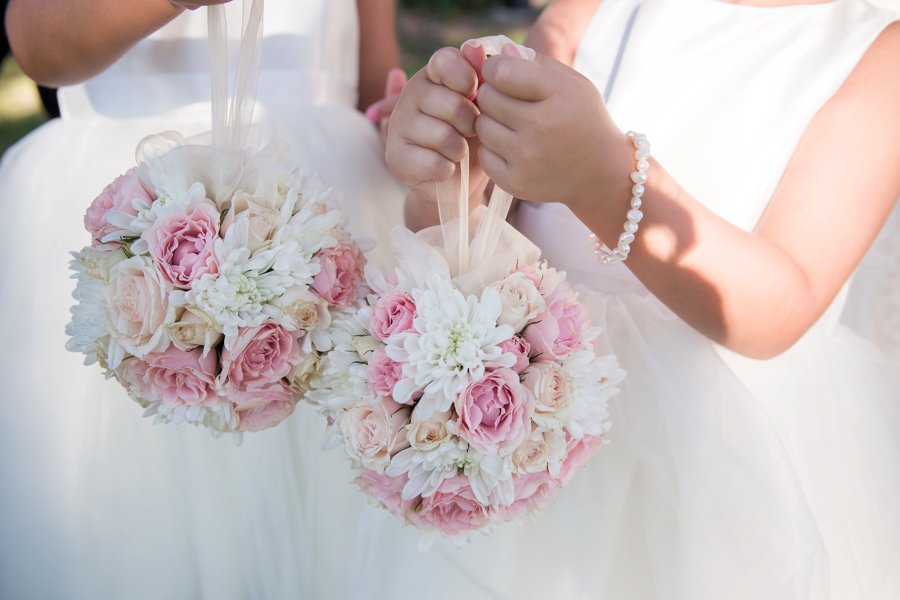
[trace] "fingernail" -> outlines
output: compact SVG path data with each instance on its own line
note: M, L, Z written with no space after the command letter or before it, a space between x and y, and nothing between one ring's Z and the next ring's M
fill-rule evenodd
M371 122L376 123L378 120L378 111L376 106L372 105L365 110L365 115Z

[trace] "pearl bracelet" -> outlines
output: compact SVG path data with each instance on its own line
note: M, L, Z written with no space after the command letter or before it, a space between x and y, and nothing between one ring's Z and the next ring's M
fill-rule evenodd
M650 145L645 135L630 131L626 134L635 147L635 171L629 175L633 183L630 209L627 213L623 232L619 237L617 247L613 250L600 241L596 235L591 232L590 239L593 245L593 251L601 265L608 265L623 262L628 258L631 249L631 245L639 228L639 223L643 217L641 210L643 194L648 177L647 172L649 168Z

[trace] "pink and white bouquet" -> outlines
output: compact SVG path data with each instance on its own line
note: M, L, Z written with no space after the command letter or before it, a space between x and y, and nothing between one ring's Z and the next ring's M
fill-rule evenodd
M92 243L74 255L72 264L77 282L68 349L86 354L86 363L99 362L157 422L202 424L216 432L256 431L277 425L292 412L319 360L319 349L334 312L358 302L365 263L360 247L343 228L343 219L328 189L282 162L276 145L252 156L218 153L208 146L187 144L174 134L153 137L142 143L141 164L110 183L88 208L84 223ZM229 175L212 177L210 170Z
M600 355L596 346L600 330L590 326L587 314L563 274L537 261L540 251L504 222L500 229L502 251L493 250L473 263L479 266L459 273L440 244L439 227L415 234L403 229L394 230L393 241L399 265L387 278L370 267L366 275L372 291L356 312L337 315L330 328L334 349L325 355L308 398L328 420L326 447L342 446L358 472L356 482L366 493L399 518L429 533L463 541L468 533L529 514L545 505L603 442L610 425L608 401L625 375L612 355Z

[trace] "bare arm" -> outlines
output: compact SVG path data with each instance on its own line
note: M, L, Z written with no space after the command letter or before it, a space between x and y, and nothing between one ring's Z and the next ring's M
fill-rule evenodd
M645 219L626 265L661 301L704 335L742 354L765 359L789 348L821 315L864 255L900 194L900 64L900 23L883 31L836 95L820 110L804 134L756 230L749 233L731 225L701 205L653 160L645 197ZM630 143L608 118L596 90L586 91L587 80L557 63L518 64L492 59L484 69L487 83L480 94L480 107L518 131L511 135L480 116L476 127L485 147L492 146L502 157L487 149L481 161L496 182L520 196L563 201L611 247L616 243L630 192L620 173L632 171ZM567 103L575 94L588 100L576 107L566 104L570 113L594 112L591 128L582 119L564 126L564 116L552 117L560 106L532 97L526 111L521 94L514 99L486 89L491 85L513 89L529 79L552 81L541 94ZM526 125L528 121L555 128L563 148ZM539 140L543 145L541 157L517 154L519 148L534 148ZM553 166L547 157L557 151L569 162ZM541 86L524 86L531 94ZM534 166L545 162L548 173ZM566 71L570 80L555 77Z
M176 2L165 0L10 0L5 17L7 30L12 51L24 71L37 82L50 86L60 86L82 81L104 70L136 43L169 22L186 8L194 8L201 5L226 3L230 0L185 0Z
M400 64L396 33L395 16L396 0L357 0L360 36L359 55L359 95L358 108L363 111L384 96L386 79L389 71Z
M525 45L534 49L539 53L549 56L567 65L573 65L576 51L593 15L599 6L601 0L555 0L543 11L526 38Z

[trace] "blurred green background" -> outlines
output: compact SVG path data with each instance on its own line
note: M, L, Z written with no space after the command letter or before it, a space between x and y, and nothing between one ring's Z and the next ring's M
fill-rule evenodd
M433 51L441 46L456 46L473 37L503 33L520 42L524 40L527 30L548 0L398 0L398 29L403 67L411 74L423 66ZM34 84L24 75L9 56L0 66L0 153L47 119Z

